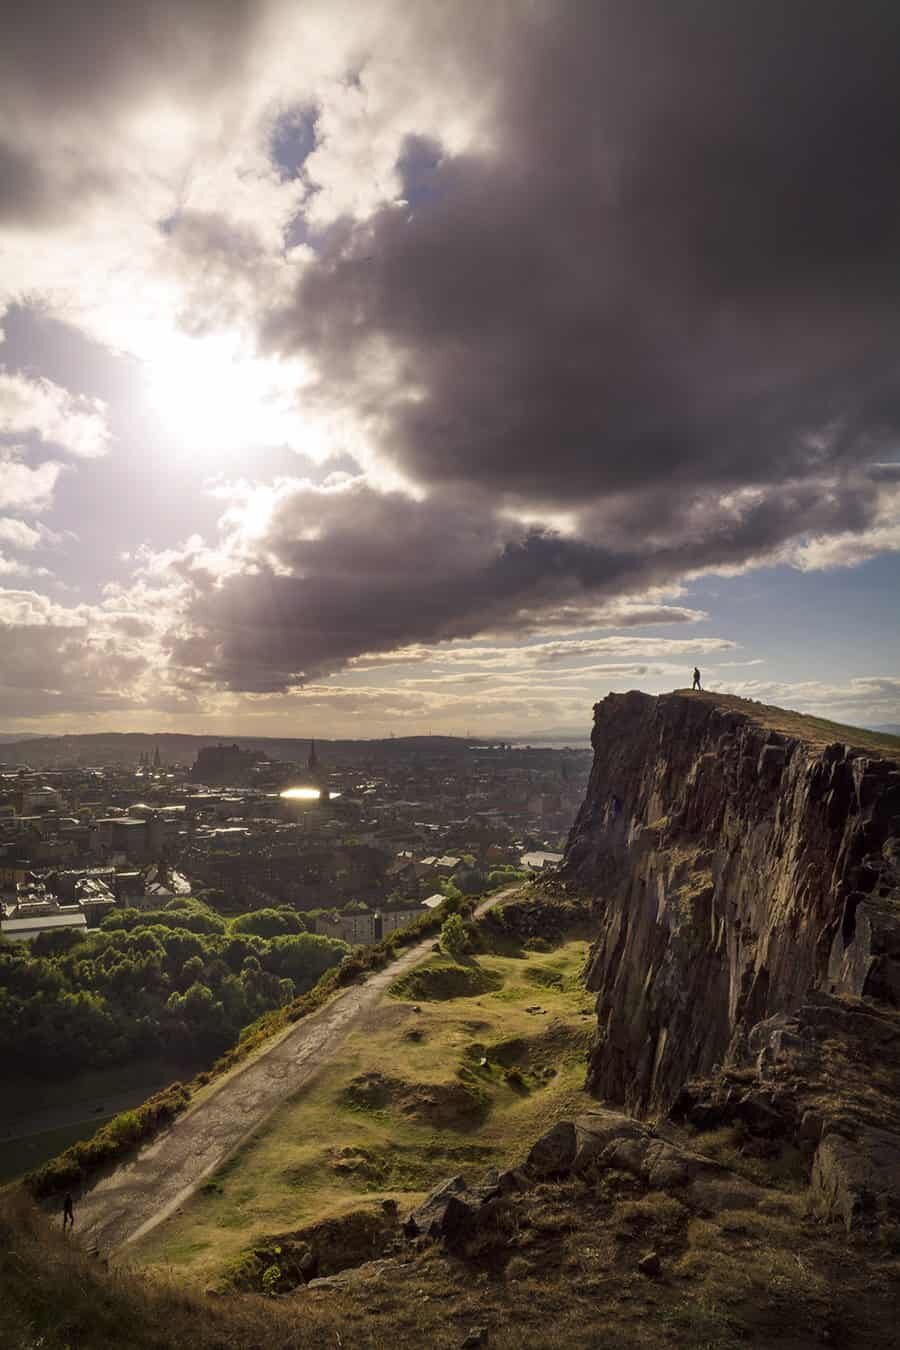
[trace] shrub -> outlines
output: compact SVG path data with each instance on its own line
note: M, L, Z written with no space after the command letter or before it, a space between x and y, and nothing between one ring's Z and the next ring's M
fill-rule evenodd
M246 913L234 919L231 924L231 932L236 933L245 933L267 938L271 937L302 933L306 931L306 924L299 914L287 907L275 908L269 907Z
M443 949L454 959L459 959L467 952L469 944L465 926L460 914L452 914L442 924L440 935L440 942Z
M268 1266L263 1272L261 1277L261 1281L263 1292L268 1296L273 1296L277 1291L278 1285L282 1276L281 1268L277 1262Z
M190 1101L190 1090L177 1081L134 1109L119 1114L99 1129L90 1139L76 1142L58 1156L25 1177L25 1184L36 1198L41 1199L77 1186L104 1165L122 1157L185 1109Z

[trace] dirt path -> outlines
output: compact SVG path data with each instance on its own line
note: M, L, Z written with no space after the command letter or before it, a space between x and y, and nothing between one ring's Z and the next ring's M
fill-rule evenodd
M265 1121L279 1105L309 1083L319 1068L328 1063L351 1030L356 1029L395 979L430 955L435 938L431 935L360 985L353 985L315 1013L297 1023L286 1035L224 1080L218 1089L89 1191L76 1205L76 1234L83 1245L107 1255L142 1237L184 1203L196 1186L215 1169ZM492 895L474 911L478 917L518 889L518 885Z

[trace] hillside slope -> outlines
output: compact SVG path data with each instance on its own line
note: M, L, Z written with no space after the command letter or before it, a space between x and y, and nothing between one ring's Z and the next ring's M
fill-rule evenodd
M308 1100L286 1104L268 1129L178 1215L130 1254L157 1263L157 1275L141 1279L122 1267L105 1276L51 1238L45 1262L34 1215L8 1219L0 1256L0 1342L56 1350L119 1344L129 1308L141 1321L133 1345L295 1346L557 1348L757 1350L888 1350L895 1345L900 1259L900 765L885 737L731 699L683 692L655 698L636 693L609 697L595 707L593 771L559 877L543 879L482 922L496 931L477 946L485 991L454 988L428 1008L427 965L394 987L395 1007L349 1043ZM596 997L596 1018L585 1006L559 916L582 914L592 937L585 978ZM209 1302L154 1282L161 1267L203 1280L214 1274L225 1251L238 1258ZM415 1117L464 1100L478 1103L467 1139L448 1145L443 1124ZM530 994L528 973L561 984L559 1021L542 1040L528 1030L550 993ZM580 1091L579 1043L588 1036L587 1085L599 1102ZM418 1202L442 1166L464 1168ZM428 978L446 980L440 960Z

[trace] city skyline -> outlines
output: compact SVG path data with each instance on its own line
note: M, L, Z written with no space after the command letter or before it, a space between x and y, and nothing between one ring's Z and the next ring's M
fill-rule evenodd
M542 3L474 8L449 3L130 0L72 8L44 0L16 16L0 54L0 731L51 734L106 730L342 738L414 734L588 738L592 704L610 690L684 688L696 663L707 687L862 725L900 724L900 405L897 369L900 94L893 69L900 13L877 1L790 6Z

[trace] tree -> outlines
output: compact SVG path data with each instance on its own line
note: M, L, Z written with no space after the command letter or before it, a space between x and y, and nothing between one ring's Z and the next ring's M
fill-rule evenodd
M267 907L241 915L232 921L230 930L234 933L246 933L266 937L302 933L306 931L306 924L299 914L292 910L284 907L278 909Z
M468 951L468 939L463 920L459 914L452 914L443 923L440 935L440 943L445 952L455 960L459 960Z
M326 970L339 963L351 950L345 942L324 936L305 933L300 935L276 937L272 939L264 959L265 968L279 976L291 978L298 994L310 988Z

